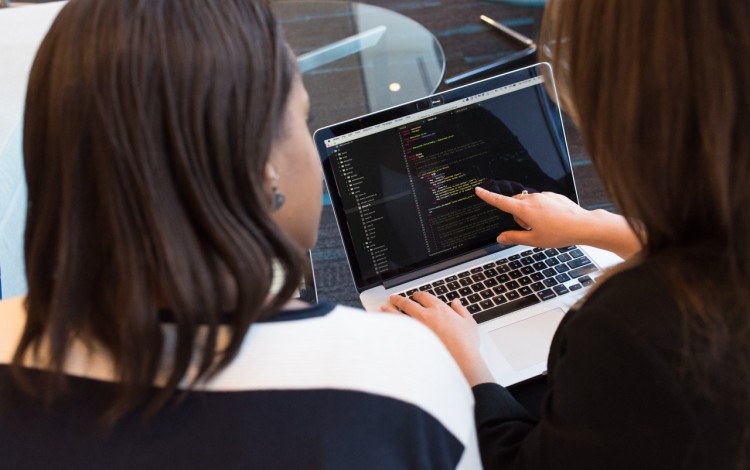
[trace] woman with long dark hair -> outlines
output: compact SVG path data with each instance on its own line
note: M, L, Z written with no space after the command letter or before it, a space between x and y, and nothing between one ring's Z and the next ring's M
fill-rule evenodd
M627 260L597 284L585 300L565 316L552 342L548 365L548 389L538 421L532 418L505 389L494 382L478 351L476 325L460 303L449 308L427 293L415 293L415 301L393 297L393 305L426 323L444 340L474 388L481 453L486 468L655 468L750 468L750 171L750 14L749 1L549 0L542 38L555 70L563 108L573 117L599 174L624 217L601 211L585 211L558 194L521 194L509 198L477 188L479 198L513 215L526 230L501 233L499 243L558 247L581 242L618 252Z
M319 160L306 125L309 101L288 45L266 2L249 0L71 0L61 11L39 49L29 80L24 126L24 161L29 194L25 244L28 296L0 303L0 467L15 468L472 468L479 465L470 391L447 351L428 329L408 318L370 314L330 304L306 305L291 298L300 281L306 252L314 245L320 216L322 184Z

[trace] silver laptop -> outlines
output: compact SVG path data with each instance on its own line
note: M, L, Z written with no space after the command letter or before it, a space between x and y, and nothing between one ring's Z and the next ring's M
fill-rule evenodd
M560 111L546 93L545 84L555 90L550 65L542 63L317 130L314 137L322 160L326 182L356 288L366 310L378 310L393 293L410 296L417 290L426 290L447 301L460 297L481 327L482 352L498 382L507 386L544 373L551 339L564 314L596 279L601 269L621 261L614 254L588 247L573 246L550 250L519 246L499 246L495 237L504 230L520 228L511 217L476 198L474 188L479 185L506 195L552 190L578 202Z

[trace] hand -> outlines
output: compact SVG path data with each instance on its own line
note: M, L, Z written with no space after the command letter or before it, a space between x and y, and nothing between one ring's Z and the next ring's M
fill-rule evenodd
M581 242L578 230L581 221L586 218L588 212L564 196L550 192L527 194L520 194L510 197L490 192L479 186L476 190L477 196L489 204L512 215L519 224L528 230L514 230L503 232L498 238L498 242L504 244L519 244L548 247L561 247Z
M414 300L398 295L392 295L389 299L391 303L383 306L381 310L387 312L395 312L400 311L418 320L427 326L440 338L459 366L471 386L481 383L493 382L494 380L479 351L479 333L476 322L457 298L449 306L433 295L427 292L417 291L413 296Z
M566 197L558 194L549 192L526 194L518 194L512 197L502 196L477 186L476 191L477 196L489 204L512 215L517 222L528 230L512 230L501 233L498 237L498 242L505 245L516 244L550 248L556 248L570 245L581 244L589 245L611 251L624 258L628 257L639 251L641 247L640 242L624 218L603 210L590 211L582 208Z

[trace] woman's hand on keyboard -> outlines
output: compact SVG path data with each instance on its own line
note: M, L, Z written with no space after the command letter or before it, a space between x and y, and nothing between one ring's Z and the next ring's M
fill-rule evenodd
M476 322L457 298L449 306L430 293L418 291L412 295L414 300L398 295L391 295L390 303L380 308L384 312L402 312L420 321L432 330L442 341L461 369L468 382L472 386L482 383L495 381L479 352L479 334Z
M641 244L624 217L600 209L591 211L584 209L566 197L558 194L549 192L525 194L520 194L510 197L494 193L477 186L476 193L479 198L498 209L508 213L526 230L511 230L503 232L498 236L498 243L505 245L525 245L548 248L557 248L565 246L581 244L593 246L614 252L623 258L627 258L640 250Z

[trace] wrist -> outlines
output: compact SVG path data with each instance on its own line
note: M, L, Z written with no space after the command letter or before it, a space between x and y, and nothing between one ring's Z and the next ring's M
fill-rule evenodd
M597 209L589 212L589 222L583 226L584 233L582 235L583 244L610 251L625 259L640 251L640 242L625 218L617 214L612 213L602 209Z
M495 382L494 377L480 354L473 355L467 356L459 360L459 366L464 376L471 387L482 383Z

